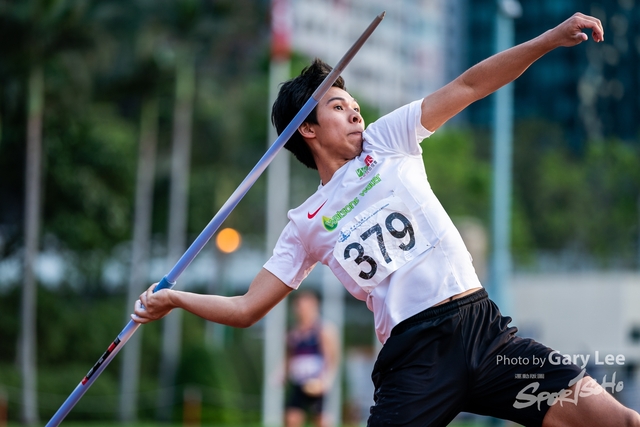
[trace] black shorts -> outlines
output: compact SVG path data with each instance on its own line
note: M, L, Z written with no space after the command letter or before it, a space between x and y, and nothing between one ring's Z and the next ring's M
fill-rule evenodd
M510 420L526 426L540 426L547 411L554 402L553 397L570 387L585 372L576 365L551 364L548 357L553 350L533 340L516 337L517 328L508 326L512 318L502 316L497 307L488 297L484 289L464 297L426 310L402 322L393 329L391 335L380 352L372 374L375 390L373 404L367 426L399 425L412 426L446 426L462 411Z
M319 396L311 396L304 392L300 385L290 384L286 407L289 408L297 408L302 410L313 416L317 416L322 414L323 404L323 395Z

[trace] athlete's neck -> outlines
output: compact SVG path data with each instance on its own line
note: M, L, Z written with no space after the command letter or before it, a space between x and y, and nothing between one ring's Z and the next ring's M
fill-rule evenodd
M338 170L352 159L334 159L330 162L316 162L318 169L318 173L320 177L322 186L326 185L332 178L336 171Z

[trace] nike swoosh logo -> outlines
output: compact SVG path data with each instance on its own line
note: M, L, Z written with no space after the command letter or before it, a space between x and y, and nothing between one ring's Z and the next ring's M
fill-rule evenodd
M313 219L319 212L326 203L329 200L326 200L316 211L312 213L308 213L308 219Z

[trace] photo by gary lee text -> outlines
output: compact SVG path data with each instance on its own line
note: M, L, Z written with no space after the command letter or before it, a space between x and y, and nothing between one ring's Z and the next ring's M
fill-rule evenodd
M625 356L621 354L616 355L610 354L601 354L597 350L593 355L593 359L591 354L562 354L557 351L552 351L546 358L533 355L527 356L509 357L505 355L496 355L496 365L531 366L543 366L547 363L554 365L567 365L574 364L579 366L584 369L591 362L595 365L625 365Z

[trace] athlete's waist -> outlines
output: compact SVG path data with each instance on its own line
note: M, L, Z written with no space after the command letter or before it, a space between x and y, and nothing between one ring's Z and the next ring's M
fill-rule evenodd
M406 319L401 322L392 329L390 336L398 335L417 324L443 315L456 310L466 305L475 303L488 298L488 294L484 288L474 288L453 296Z
M432 306L433 307L435 307L440 306L449 302L463 298L478 291L482 289L481 287L477 287L477 288L470 289L466 291L452 296Z

